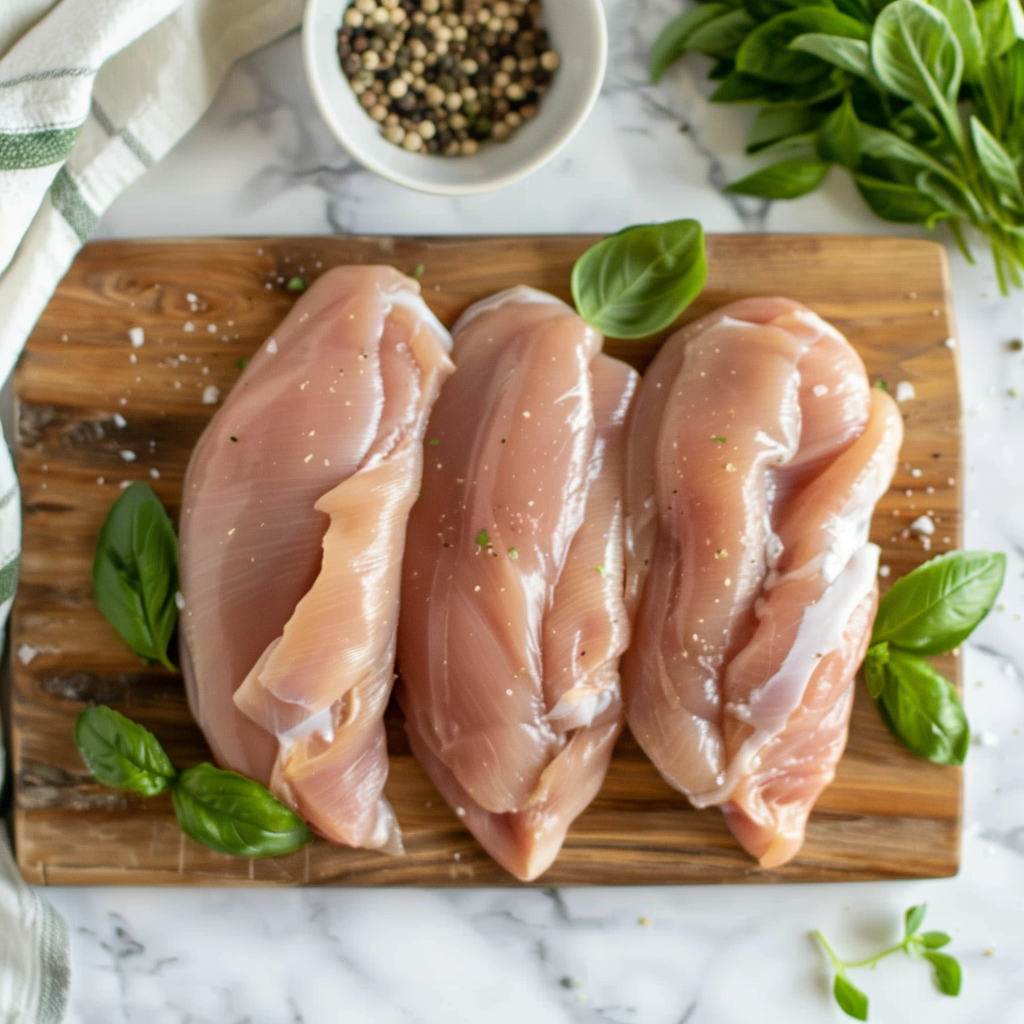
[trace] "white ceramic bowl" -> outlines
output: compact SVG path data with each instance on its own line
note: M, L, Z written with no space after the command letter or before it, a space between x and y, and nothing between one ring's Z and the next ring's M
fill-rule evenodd
M338 61L337 36L348 0L307 0L303 29L303 49L306 72L311 91L323 117L341 144L365 167L397 183L416 190L449 195L477 193L500 188L539 168L565 145L582 124L599 94L607 58L607 33L601 0L545 0L543 8L544 25L562 62L547 92L542 96L537 115L516 131L508 141L484 144L475 156L445 156L408 152L383 138L380 128L360 105Z

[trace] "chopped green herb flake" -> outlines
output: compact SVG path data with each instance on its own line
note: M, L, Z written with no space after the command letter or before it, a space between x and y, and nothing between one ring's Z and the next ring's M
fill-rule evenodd
M490 546L490 541L488 531L485 529L481 529L476 536L475 541L476 545L482 548L486 548Z
M710 436L710 440L719 444L723 444L727 442L727 437L720 435L714 434Z
M240 370L244 370L247 366L251 360L251 357L240 357L236 362L236 367Z
M512 561L519 559L519 553L516 547L509 547L508 552L509 557Z
M433 438L428 440L428 445L432 446L436 446L440 444L439 438Z
M891 393L889 386L884 379L879 378L874 381L873 386L887 393Z
M606 574L606 568L603 564L595 567L598 574L604 577Z
M412 272L412 276L417 279L423 276L425 272L426 268L423 263L418 263L415 267Z
M1007 343L1008 350L1015 352L1019 352L1024 350L1024 340L1019 339L1014 339Z
M304 292L308 286L306 280L302 277L298 276L294 276L287 282L286 289L291 292Z

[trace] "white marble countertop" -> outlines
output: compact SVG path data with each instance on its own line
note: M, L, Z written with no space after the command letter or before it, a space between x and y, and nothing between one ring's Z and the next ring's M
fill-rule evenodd
M851 955L892 937L907 905L927 900L930 925L950 931L964 968L963 995L955 1001L933 992L924 965L893 961L857 977L872 997L872 1021L1017 1022L1024 1020L1024 641L1024 510L1023 435L1024 355L1005 346L1024 332L1024 294L1000 300L986 258L974 269L953 254L967 428L967 543L1008 552L1010 568L1001 606L978 632L965 655L968 710L976 736L967 764L963 868L955 880L917 883L766 887L446 891L278 891L55 889L46 893L70 922L74 945L70 1022L96 1024L273 1024L348 1021L357 1024L599 1024L729 1024L764 1019L797 1023L846 1020L829 1002L825 969L807 934L819 926ZM632 222L694 215L711 231L753 230L875 232L882 230L838 172L821 192L798 202L774 205L722 195L718 188L746 166L741 144L747 113L705 104L701 76L679 69L656 89L645 84L644 54L658 27L678 8L674 0L606 0L612 43L609 76L598 106L578 137L548 167L500 193L468 199L431 198L404 191L354 167L322 126L305 86L296 34L282 40L235 68L201 125L113 206L100 225L100 237L243 234L552 232L613 230Z

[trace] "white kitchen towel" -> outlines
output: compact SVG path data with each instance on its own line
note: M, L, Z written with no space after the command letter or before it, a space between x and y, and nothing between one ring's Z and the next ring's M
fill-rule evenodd
M302 0L0 0L0 383L8 378L36 321L73 258L113 199L178 141L207 108L226 71L236 59L294 28L301 20ZM50 907L20 882L0 821L0 1024L49 1024L63 1019L69 975L66 926ZM0 435L0 630L6 622L17 574L20 545L20 504L13 467ZM0 746L0 793L4 784L3 751Z

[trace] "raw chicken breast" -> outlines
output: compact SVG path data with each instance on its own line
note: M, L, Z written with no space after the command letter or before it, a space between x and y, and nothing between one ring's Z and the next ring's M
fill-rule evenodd
M328 839L354 846L400 850L399 830L382 792L388 769L382 716L392 687L402 555L407 515L420 489L423 434L429 411L451 366L450 337L419 296L419 284L388 267L352 267L330 269L310 288L255 356L198 442L186 473L181 521L182 663L191 708L220 763L268 785Z
M571 823L598 792L623 720L617 664L629 638L623 598L623 498L626 415L638 377L628 366L599 353L603 339L558 299L519 287L469 309L455 329L456 372L446 384L428 425L422 498L410 514L399 630L399 700L405 712L412 749L442 794L491 855L520 880L534 879L553 863Z
M878 547L866 542L873 507L890 483L902 437L902 420L890 396L869 386L860 358L838 332L801 305L781 298L740 301L676 333L662 348L642 384L630 426L627 493L627 598L636 615L634 640L623 661L623 686L630 729L665 778L698 806L721 805L738 840L766 866L776 866L797 855L812 805L833 776L846 739L855 675L863 656L876 610Z

